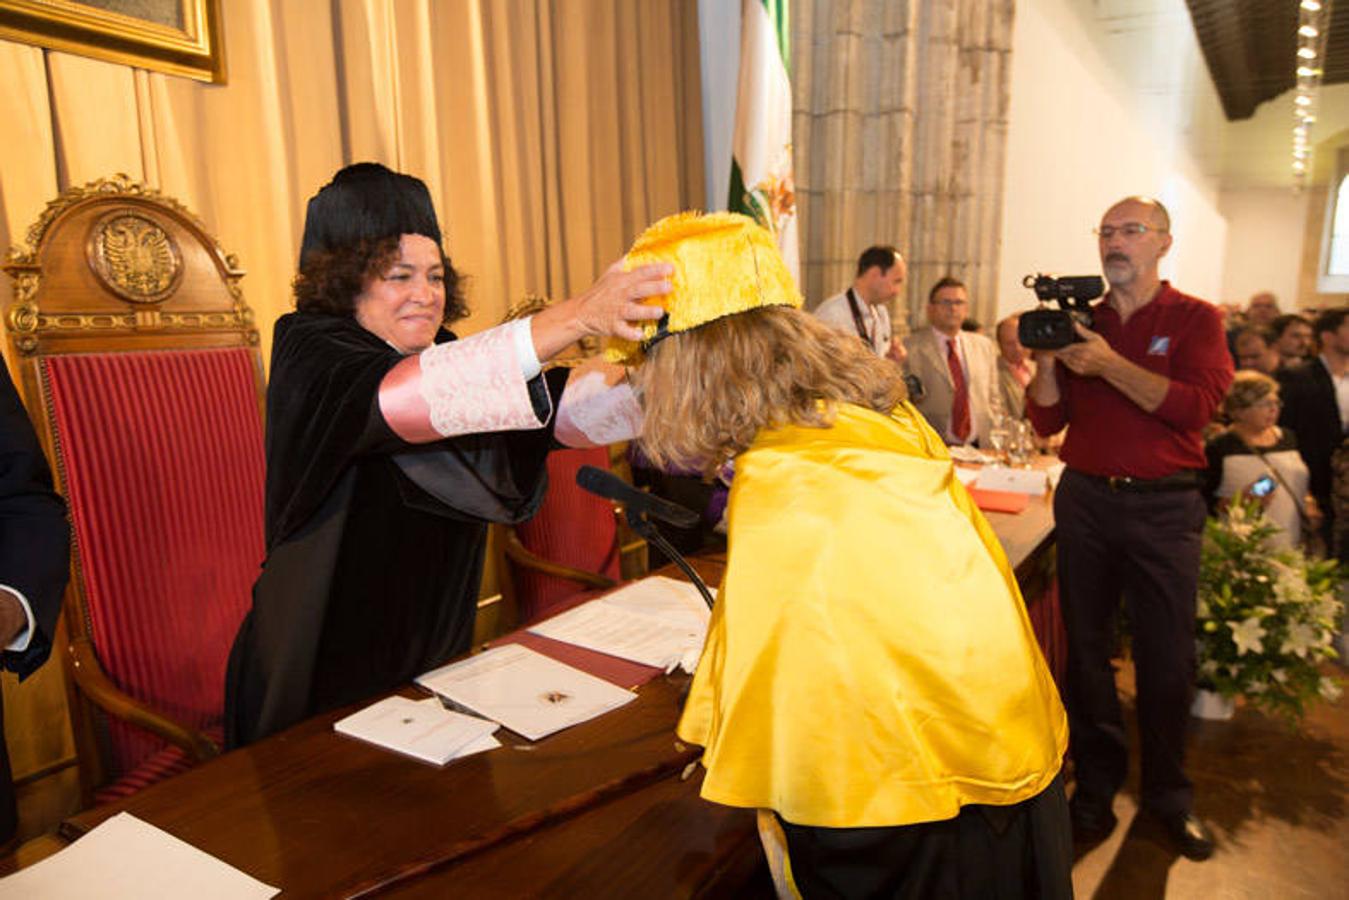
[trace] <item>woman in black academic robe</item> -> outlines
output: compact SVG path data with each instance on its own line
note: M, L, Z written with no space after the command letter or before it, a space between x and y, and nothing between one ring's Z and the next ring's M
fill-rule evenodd
M546 486L544 460L554 441L555 408L566 414L566 369L542 373L538 364L586 334L636 335L630 321L659 316L660 310L637 301L668 290L664 269L612 270L586 292L539 314L460 341L441 325L465 315L455 272L440 247L440 229L423 182L368 162L345 168L310 201L296 289L297 310L276 322L267 404L266 562L233 649L227 676L226 745L244 745L315 714L377 695L469 649L489 522L518 522L536 511ZM615 374L602 373L611 395L627 389Z

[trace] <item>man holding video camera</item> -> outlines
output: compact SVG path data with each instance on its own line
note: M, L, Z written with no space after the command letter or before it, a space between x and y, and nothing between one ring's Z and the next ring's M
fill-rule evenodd
M1110 292L1092 308L1092 329L1075 323L1076 341L1056 350L1036 352L1037 372L1028 389L1027 413L1041 436L1070 425L1061 453L1067 467L1054 500L1060 589L1070 649L1064 699L1069 715L1076 790L1070 806L1075 834L1081 841L1103 840L1114 829L1113 799L1127 772L1127 742L1111 661L1119 600L1126 604L1136 672L1141 762L1141 806L1160 820L1182 854L1197 861L1212 855L1212 835L1192 811L1192 787L1183 767L1185 734L1195 671L1194 620L1205 504L1200 489L1205 460L1202 433L1233 379L1233 369L1217 307L1181 293L1158 277L1158 264L1172 244L1169 215L1157 200L1132 196L1109 208L1098 227L1100 257Z

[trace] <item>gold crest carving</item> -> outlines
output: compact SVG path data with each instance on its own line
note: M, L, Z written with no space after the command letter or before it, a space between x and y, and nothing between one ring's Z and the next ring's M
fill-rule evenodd
M86 247L90 266L100 280L110 291L133 303L153 303L166 299L176 288L183 272L181 253L174 238L155 221L130 208L121 208L103 216L93 225Z

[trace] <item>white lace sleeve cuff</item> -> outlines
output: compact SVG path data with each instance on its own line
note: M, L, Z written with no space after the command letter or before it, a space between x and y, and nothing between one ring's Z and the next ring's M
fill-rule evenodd
M490 329L461 340L435 345L421 352L419 357L421 373L418 386L420 394L429 409L430 424L443 438L474 433L534 429L546 425L547 417L542 420L536 414L522 366L516 339L520 324L514 322Z
M602 373L594 370L569 382L559 401L557 422L554 433L558 441L570 447L581 447L603 445L633 439L639 433L643 419L643 412L635 394L626 380L609 387Z

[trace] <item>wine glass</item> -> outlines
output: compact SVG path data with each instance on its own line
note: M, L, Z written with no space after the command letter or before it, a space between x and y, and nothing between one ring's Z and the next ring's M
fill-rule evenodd
M1008 452L1009 464L1017 467L1029 468L1034 451L1034 438L1031 425L1028 421L1022 420L1014 424L1010 431Z
M1004 462L1012 437L1011 432L1004 422L998 420L993 423L989 433L989 447L1000 462Z

